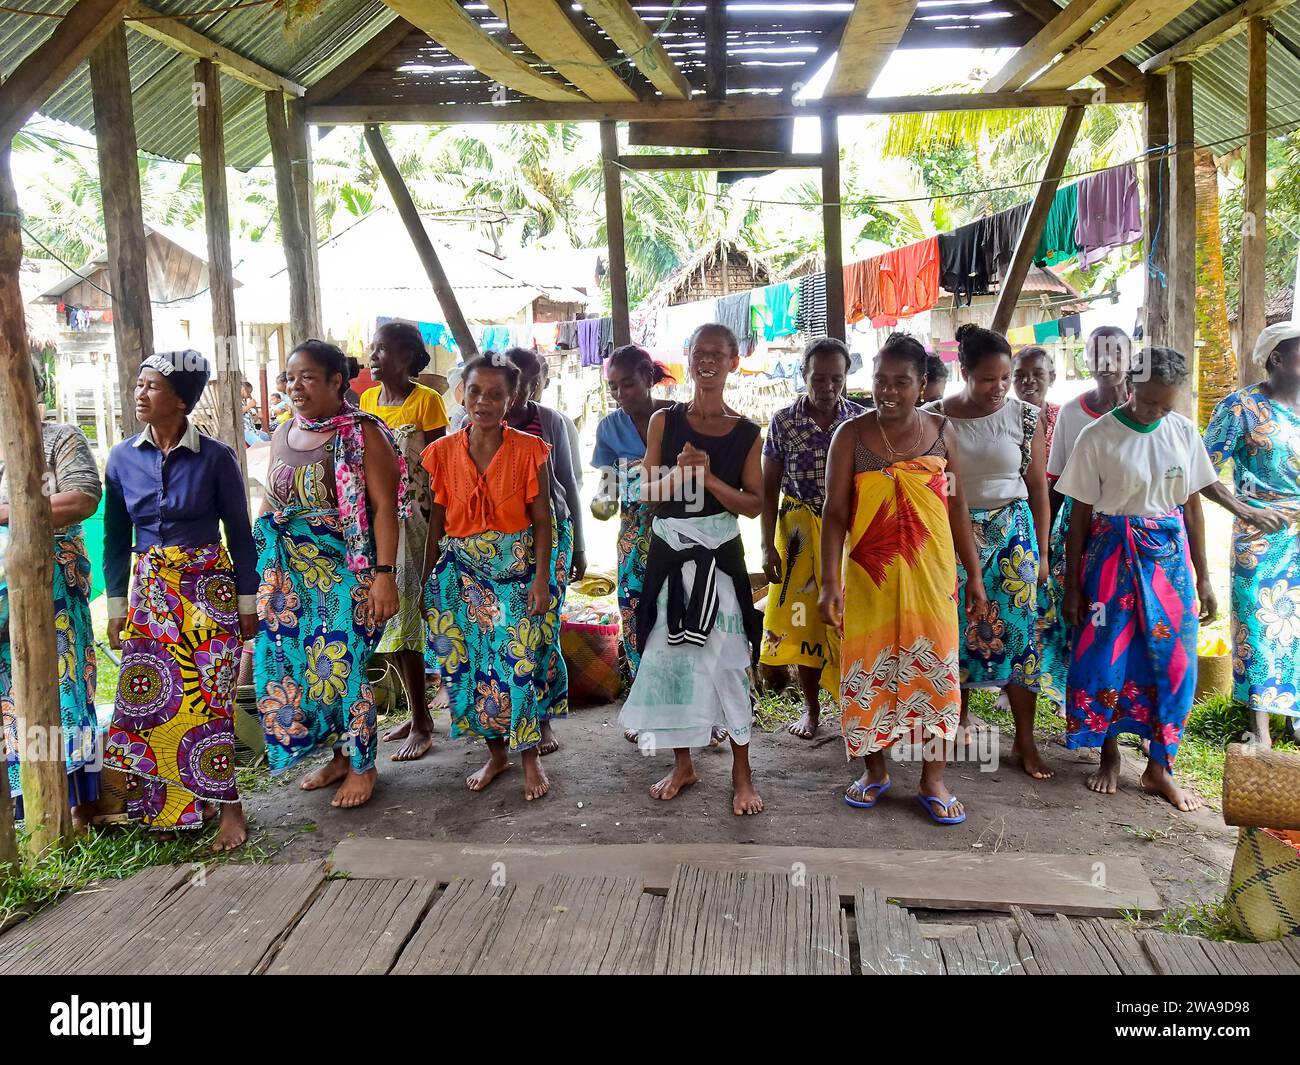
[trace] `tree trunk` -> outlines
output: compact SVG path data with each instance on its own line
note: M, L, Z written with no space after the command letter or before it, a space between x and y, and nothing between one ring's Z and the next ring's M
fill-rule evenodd
M1199 423L1204 429L1216 404L1237 387L1236 358L1232 346L1227 310L1217 173L1213 157L1209 150L1198 148L1195 153L1196 204L1197 214L1196 297L1195 305L1197 330L1202 340L1200 352L1198 411Z
M18 275L23 250L17 199L10 169L10 148L0 145L0 433L6 457L6 476L9 485L11 534L6 559L10 615L9 635L12 653L12 694L17 713L25 819L32 851L38 854L69 839L72 831L59 704L53 595L52 515L45 483L46 468L36 391L27 338L25 312ZM0 843L0 861L7 845Z

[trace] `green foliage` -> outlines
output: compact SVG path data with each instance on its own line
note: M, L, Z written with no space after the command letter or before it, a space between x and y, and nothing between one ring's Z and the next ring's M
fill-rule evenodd
M1194 706L1189 714L1184 730L1184 737L1203 741L1222 748L1232 742L1238 742L1251 731L1250 715L1245 705L1233 701L1231 697L1223 694L1214 694Z

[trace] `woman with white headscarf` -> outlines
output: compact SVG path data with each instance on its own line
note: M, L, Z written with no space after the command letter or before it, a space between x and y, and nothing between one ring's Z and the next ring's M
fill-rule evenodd
M1300 526L1300 323L1281 323L1263 329L1253 351L1254 359L1267 375L1264 380L1231 393L1215 407L1204 440L1216 470L1231 459L1235 492L1217 481L1201 492L1234 514L1231 595L1234 697L1254 711L1256 736L1263 744L1269 744L1269 714L1285 715L1300 732Z

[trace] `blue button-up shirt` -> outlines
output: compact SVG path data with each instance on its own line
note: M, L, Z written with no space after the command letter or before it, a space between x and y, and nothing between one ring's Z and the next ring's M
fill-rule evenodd
M202 434L191 423L180 441L166 456L155 444L151 427L113 447L105 471L104 566L110 617L126 617L134 527L134 550L139 553L153 546L194 548L221 542L220 525L224 525L227 546L234 568L240 613L254 613L259 582L245 487L237 457L228 445Z

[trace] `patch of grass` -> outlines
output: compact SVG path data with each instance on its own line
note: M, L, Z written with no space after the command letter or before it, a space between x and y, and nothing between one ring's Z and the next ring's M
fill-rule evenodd
M792 697L787 691L779 692L768 692L760 690L757 696L757 703L754 721L755 727L765 733L775 732L799 718L802 713L802 698Z
M1240 936L1228 918L1226 901L1220 898L1206 903L1193 902L1179 908L1166 910L1161 916L1156 927L1163 932L1195 936L1215 941L1240 940Z
M135 825L126 827L85 832L65 847L47 852L35 860L25 861L0 887L0 926L13 914L34 911L56 899L63 892L85 888L101 881L123 879L150 867L170 864L211 866L231 861L258 862L268 861L271 855L257 836L252 836L242 849L231 853L213 854L210 848L215 831L184 832L173 836L161 836Z

